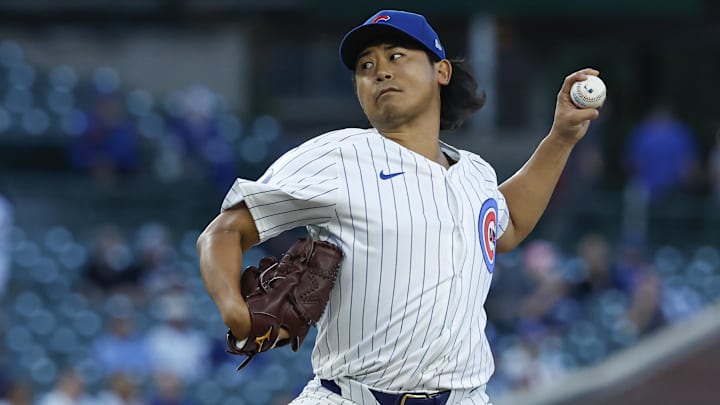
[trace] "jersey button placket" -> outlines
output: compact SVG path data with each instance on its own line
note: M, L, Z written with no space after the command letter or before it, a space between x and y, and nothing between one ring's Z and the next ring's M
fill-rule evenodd
M457 280L461 280L461 271L465 257L465 250L466 243L463 230L463 222L462 214L463 210L460 206L457 190L449 176L445 176L445 180L447 187L450 204L450 209L453 214L454 221L453 228L453 238L455 243L460 245L453 249L458 253L454 258L455 268L453 268L453 275Z

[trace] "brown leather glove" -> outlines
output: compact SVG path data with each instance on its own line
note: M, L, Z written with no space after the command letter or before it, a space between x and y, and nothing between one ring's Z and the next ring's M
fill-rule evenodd
M337 275L343 255L339 247L329 242L300 239L283 256L279 262L273 257L264 257L257 267L253 266L246 268L241 277L241 292L249 309L251 324L251 330L247 339L241 343L229 330L227 334L227 351L232 354L248 356L238 367L238 371L246 366L256 354L290 343L293 351L297 351L311 327L319 320L325 308ZM284 328L289 334L289 339L279 340L280 328Z

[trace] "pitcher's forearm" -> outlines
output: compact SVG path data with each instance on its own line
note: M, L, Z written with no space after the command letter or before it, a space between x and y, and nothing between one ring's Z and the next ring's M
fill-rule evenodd
M241 293L240 280L242 269L242 242L239 232L217 230L219 231L205 231L198 240L197 246L202 278L209 296L216 304L227 326L231 328L236 336L241 339L245 337L250 330L248 311Z
M530 233L539 221L548 204L559 178L563 171L574 145L560 141L551 134L541 142L531 157L522 168L498 187L505 197L517 238L517 244Z

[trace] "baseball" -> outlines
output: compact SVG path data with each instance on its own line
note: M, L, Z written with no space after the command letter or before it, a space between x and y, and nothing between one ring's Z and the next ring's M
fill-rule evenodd
M573 103L579 108L600 108L603 104L606 94L606 87L603 81L598 76L588 76L586 80L580 81L576 81L572 86L570 92L570 97Z

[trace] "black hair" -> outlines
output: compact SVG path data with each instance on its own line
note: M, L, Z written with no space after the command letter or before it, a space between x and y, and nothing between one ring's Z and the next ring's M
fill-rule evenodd
M441 87L441 101L440 130L454 130L462 126L466 119L483 107L487 96L484 91L478 92L478 84L470 66L461 58L448 59L452 66L452 74L450 82L446 85ZM440 58L435 54L421 46L417 41L399 33L389 38L376 39L365 44L366 47L389 42L403 47L425 51L431 63L439 62Z
M455 58L449 60L452 66L452 75L449 83L441 88L441 103L440 126L440 130L453 130L458 128L474 113L482 108L486 99L486 95L484 91L478 92L478 84L470 66L466 63L464 59ZM433 58L439 60L435 55L428 53L432 60Z

